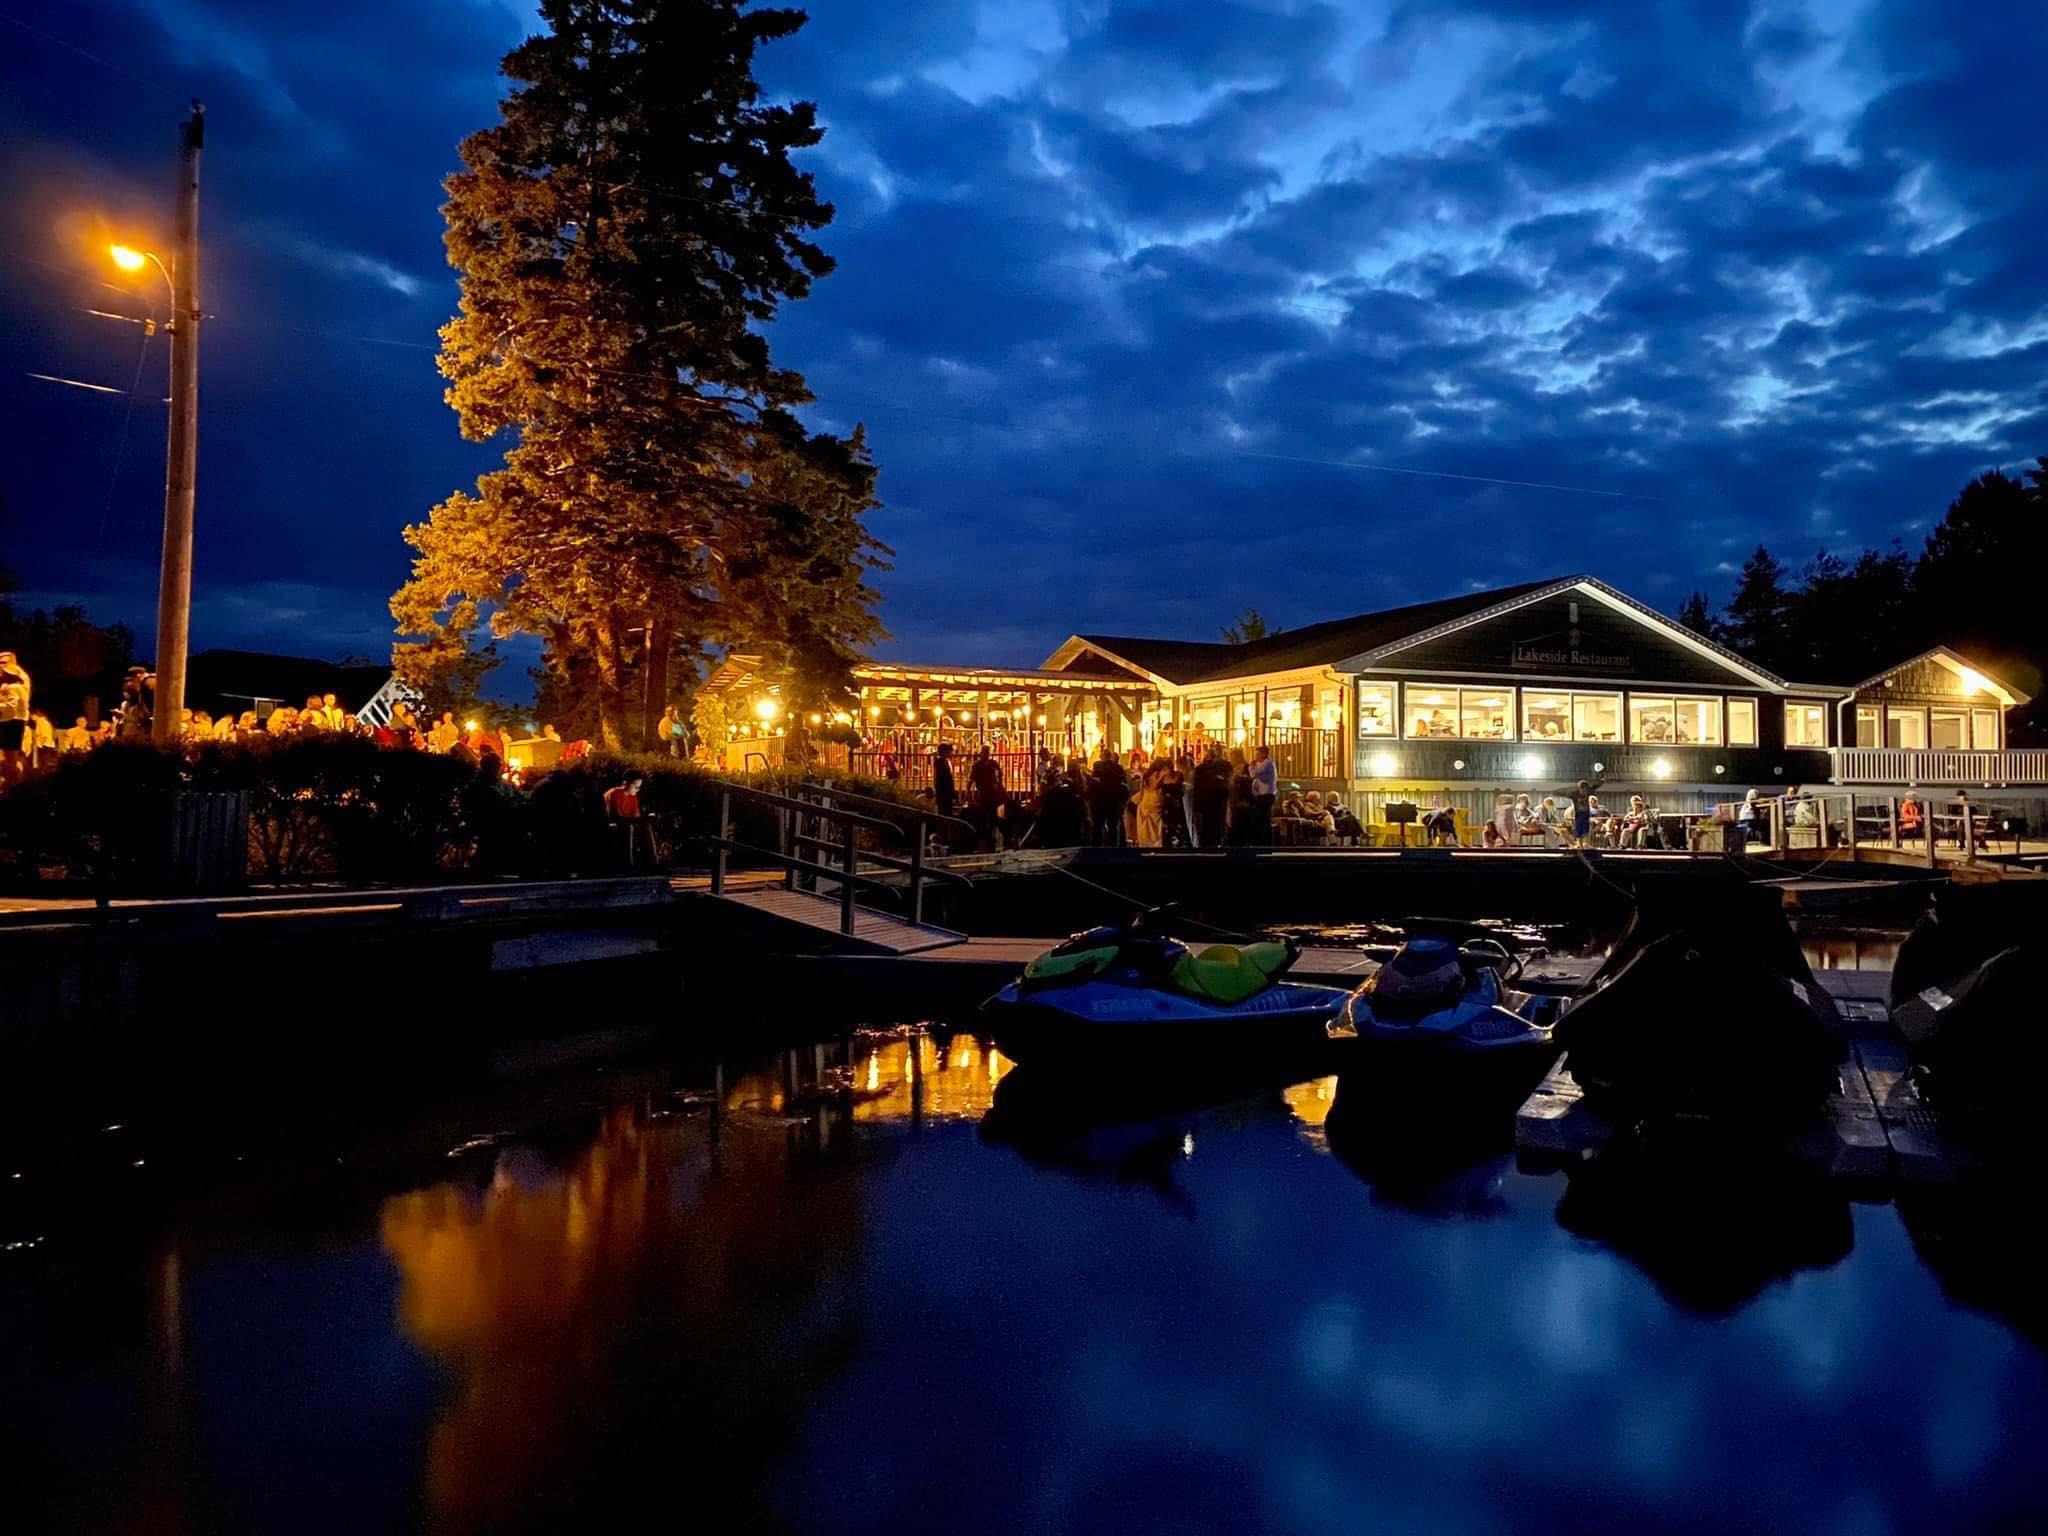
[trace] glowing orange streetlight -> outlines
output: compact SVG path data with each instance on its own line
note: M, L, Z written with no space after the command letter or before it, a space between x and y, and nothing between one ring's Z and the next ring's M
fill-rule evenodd
M109 255L114 264L123 271L132 272L140 271L149 259L147 254L134 248L121 244L115 244L109 247Z

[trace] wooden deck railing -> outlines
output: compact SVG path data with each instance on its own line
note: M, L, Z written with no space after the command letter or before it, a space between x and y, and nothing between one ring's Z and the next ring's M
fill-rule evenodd
M1993 751L1880 748L1842 748L1834 753L1834 780L1841 784L1868 784L1996 786L2022 784L2048 784L2048 749Z

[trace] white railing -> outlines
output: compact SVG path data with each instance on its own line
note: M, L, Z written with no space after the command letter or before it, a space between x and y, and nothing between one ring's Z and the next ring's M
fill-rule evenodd
M2048 749L1993 751L1875 748L1843 748L1834 750L1834 781L1841 784L1980 785L2048 784Z

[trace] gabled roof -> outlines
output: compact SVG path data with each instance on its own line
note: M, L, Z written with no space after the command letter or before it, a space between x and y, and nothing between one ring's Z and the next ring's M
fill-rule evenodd
M1986 668L1970 660L1948 646L1939 645L1904 659L1853 685L1855 692L1870 687L1919 661L1932 661L1956 673L1967 682L1973 679L1999 697L2006 708L2022 706L2030 702L2030 697L2011 687Z
M1786 680L1731 649L1684 626L1593 576L1576 575L1516 588L1497 589L1473 596L1491 600L1484 608L1444 621L1429 629L1400 638L1372 650L1344 660L1343 670L1356 670L1384 660L1409 647L1482 623L1527 605L1574 589L1767 687L1782 690L1790 687Z
M1242 643L1182 641L1099 635L1075 635L1045 663L1055 668L1085 647L1177 686L1321 666L1433 630L1449 622L1499 606L1503 601L1568 583L1534 582L1332 620Z
M1169 684L1182 686L1319 667L1355 672L1385 661L1413 646L1492 619L1544 598L1576 589L1771 689L1783 689L1782 678L1591 576L1574 575L1529 582L1327 621L1241 644L1179 641L1103 635L1074 635L1046 661L1054 669L1090 651Z

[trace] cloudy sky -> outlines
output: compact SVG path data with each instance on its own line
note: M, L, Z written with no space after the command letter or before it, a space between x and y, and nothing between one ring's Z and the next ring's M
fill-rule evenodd
M2048 451L2048 167L2039 149L2048 8L2034 0L1728 0L816 0L810 26L761 60L770 91L818 100L829 134L808 161L840 215L822 238L841 268L775 327L779 353L811 377L820 426L866 422L883 472L887 653L912 659L1036 661L1074 628L1203 637L1247 603L1285 625L1543 575L1587 570L1668 608L1696 584L1717 592L1759 538L1790 559L1919 537L1968 475ZM388 645L386 599L407 565L398 530L492 462L459 438L433 367L434 331L455 303L437 208L458 138L492 118L498 58L534 21L520 0L0 0L0 519L0 555L40 601L68 598L150 629L161 490L165 343L86 312L149 302L107 287L95 254L106 231L162 228L183 100L206 99L206 308L196 641L331 655ZM40 372L127 391L104 395L29 377Z

